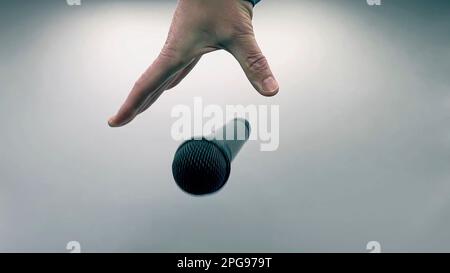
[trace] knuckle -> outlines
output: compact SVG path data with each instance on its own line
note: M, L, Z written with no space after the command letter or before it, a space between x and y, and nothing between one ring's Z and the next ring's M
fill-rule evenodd
M146 79L147 77L147 73L149 72L145 72L135 81L132 90L132 92L139 92L143 90L145 90L147 83Z
M133 88L133 90L138 89L142 89L144 85L145 74L144 74L140 76L138 80L135 81Z
M166 63L170 66L173 67L177 67L181 65L185 62L186 54L181 53L181 50L177 50L176 48L167 45L165 46L164 46L159 55L160 62L161 61Z
M220 44L229 45L245 43L250 40L254 39L254 33L252 24L244 22L238 20L235 22L231 22L224 27L220 28L217 33L218 40Z
M262 53L256 53L258 54L254 54L247 56L246 62L249 69L258 72L262 72L267 70L269 66L268 67L268 63L265 57Z

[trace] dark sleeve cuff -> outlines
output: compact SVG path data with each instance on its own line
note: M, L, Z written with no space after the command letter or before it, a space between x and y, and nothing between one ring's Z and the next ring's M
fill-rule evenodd
M252 3L254 7L258 2L262 1L260 0L246 0Z

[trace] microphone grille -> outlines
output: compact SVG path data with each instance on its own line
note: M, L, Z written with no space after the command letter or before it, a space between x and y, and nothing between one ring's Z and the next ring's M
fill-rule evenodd
M230 161L221 149L215 144L205 139L199 140L191 140L187 141L180 146L176 152L172 166L172 170L175 181L181 189L188 193L196 195L201 195L213 193L221 189L227 181L230 173Z

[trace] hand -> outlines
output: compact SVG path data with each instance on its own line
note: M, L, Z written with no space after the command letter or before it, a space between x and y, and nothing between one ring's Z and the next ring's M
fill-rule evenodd
M162 50L157 58L153 63L136 82L129 95L117 114L111 118L108 123L112 127L120 127L130 122L138 115L150 107L164 91L173 88L183 80L199 61L202 55L216 50L223 49L231 53L240 64L250 82L258 92L265 96L273 96L278 92L279 86L271 71L267 61L260 49L255 38L252 25L253 7L250 2L242 0L180 0L173 18L167 40Z

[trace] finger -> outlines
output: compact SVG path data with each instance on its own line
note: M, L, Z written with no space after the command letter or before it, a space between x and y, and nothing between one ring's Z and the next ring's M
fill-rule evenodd
M135 84L127 98L116 115L111 118L108 123L112 127L118 127L126 124L135 118L139 111L158 89L158 88L171 79L174 74L185 65L184 61L179 57L174 54L169 54L164 49L154 62L144 73Z
M165 91L168 84L166 84L156 92L154 93L152 97L148 99L145 106L141 109L140 108L139 114L147 110L162 94Z
M172 89L173 88L179 84L192 70L194 68L201 58L201 56L196 58L186 67L177 74L166 88L166 90Z
M160 87L150 96L149 97L139 111L138 115L139 114L147 110L156 100L162 93L163 92L174 87L184 79L187 75L195 66L198 62L201 57L198 57L193 59L189 65L178 72L174 75Z
M171 76L168 80L164 82L164 84L157 88L151 95L147 97L145 101L140 107L137 114L138 115L140 114L146 110L155 102L157 98L159 98L162 93L166 90L169 85L173 80L176 76L176 75Z
M205 47L197 50L198 54L197 52L198 57L194 58L189 64L189 65L179 72L174 78L169 85L166 90L168 90L173 88L179 84L192 70L197 64L200 60L203 55L204 55L218 50L222 48L211 46L207 46Z
M247 77L256 90L264 96L273 96L277 94L279 90L279 85L272 72L266 59L258 45L253 34L247 34L238 39L227 49L238 61L243 69Z

